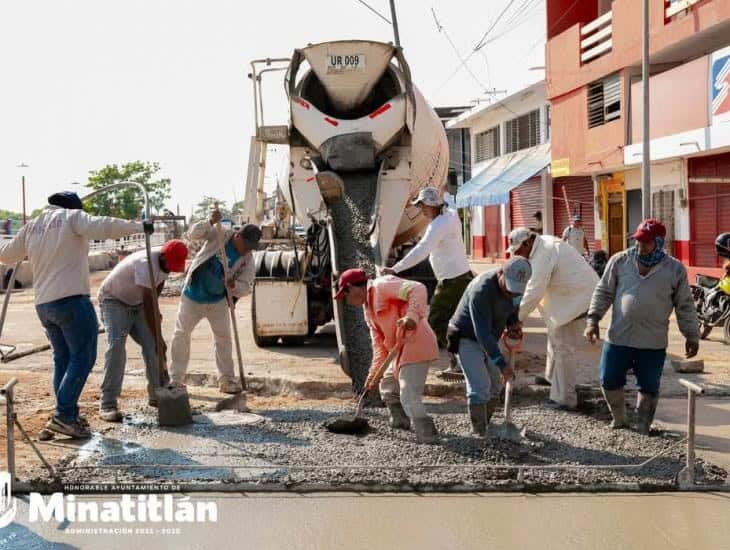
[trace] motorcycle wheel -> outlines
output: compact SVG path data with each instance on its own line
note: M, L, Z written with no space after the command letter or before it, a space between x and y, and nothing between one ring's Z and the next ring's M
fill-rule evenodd
M713 327L710 325L702 323L700 323L700 339L703 340L707 339L711 332Z
M730 317L725 321L723 334L724 338L724 342L726 345L730 345Z

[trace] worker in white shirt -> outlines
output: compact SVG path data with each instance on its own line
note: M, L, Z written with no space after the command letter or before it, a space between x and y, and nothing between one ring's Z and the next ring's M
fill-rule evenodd
M556 237L547 235L538 235L523 226L513 230L509 236L509 253L527 258L531 262L532 273L521 301L519 313L519 322L524 322L536 307L541 306L548 336L546 370L545 378L551 383L550 400L553 407L572 411L577 405L575 386L577 373L575 356L579 347L584 345L583 333L586 325L586 317L593 292L599 280L597 274L573 247Z
M410 204L420 207L422 214L431 221L425 233L416 246L412 248L406 256L391 268L385 268L383 273L395 275L404 272L428 258L438 282L430 304L428 321L435 333L440 346L445 347L448 324L467 286L474 276L470 268L463 239L461 222L456 211L447 208L439 190L434 187L424 187ZM462 373L455 356L452 355L450 372L456 376Z
M590 249L583 225L581 215L573 215L571 225L566 227L561 238L575 248L582 256L585 253L590 255Z
M89 240L117 239L138 232L153 233L153 222L141 222L89 215L83 212L81 199L74 193L62 192L48 197L50 207L20 229L13 239L0 241L0 263L13 264L28 257L32 268L36 312L51 344L54 364L53 383L56 405L54 414L46 426L47 430L74 438L87 438L91 436L86 419L79 414L78 401L96 359L97 351L98 320L90 298L89 269Z

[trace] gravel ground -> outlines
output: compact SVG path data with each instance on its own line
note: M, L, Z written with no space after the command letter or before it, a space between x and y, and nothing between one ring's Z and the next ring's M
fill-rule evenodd
M371 275L375 275L373 252L369 242L369 233L377 189L377 173L352 173L342 174L345 188L343 198L330 209L336 230L338 267L341 272L348 268L357 267L363 268ZM369 334L364 318L362 308L356 308L345 304L343 309L344 331L348 353L350 369L353 374L356 389L360 388L366 377L372 358L372 352Z
M613 431L608 428L605 409L598 406L583 414L552 411L534 402L520 402L514 412L515 423L527 427L527 443L520 444L471 436L463 402L447 401L428 404L443 438L439 445L418 445L412 432L389 429L384 409L367 409L371 432L361 437L331 434L322 424L348 410L351 405L326 403L302 408L255 411L265 419L256 425L243 425L247 416L229 412L196 415L196 423L190 427L161 431L150 416L139 414L85 446L70 465L123 464L166 464L197 465L198 469L167 470L158 466L118 472L117 481L167 481L184 483L229 482L250 483L262 488L277 486L329 490L359 486L375 489L447 489L451 487L486 490L519 486L516 469L494 469L489 466L522 464L531 465L578 464L588 465L637 464L661 452L667 453L639 470L526 471L522 482L527 490L550 490L572 485L640 484L642 488L672 488L683 463L683 447L675 434L665 433L647 438L629 430ZM108 470L66 470L65 481L99 483L112 481ZM704 484L722 484L728 472L702 462L698 479ZM236 471L235 476L223 466L250 466ZM501 424L501 414L494 419Z

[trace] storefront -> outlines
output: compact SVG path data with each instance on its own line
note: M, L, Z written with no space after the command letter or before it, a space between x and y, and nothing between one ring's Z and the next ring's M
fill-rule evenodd
M513 229L519 227L535 227L537 220L533 217L539 210L542 214L543 206L542 176L536 176L529 179L511 191L509 204L511 227Z
M690 262L692 266L705 267L721 267L721 262L715 251L714 241L718 234L730 231L730 153L688 159L690 224Z
M595 250L600 247L601 243L596 241L594 186L592 176L567 176L553 179L553 204L554 234L561 237L563 232L570 224L572 216L581 215L583 226L591 251Z

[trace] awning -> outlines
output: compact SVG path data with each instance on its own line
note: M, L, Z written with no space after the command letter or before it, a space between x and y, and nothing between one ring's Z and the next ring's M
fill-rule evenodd
M550 143L498 157L492 160L476 175L460 187L456 196L456 207L461 208L476 206L486 206L509 203L510 197L510 191L548 166L550 162Z

